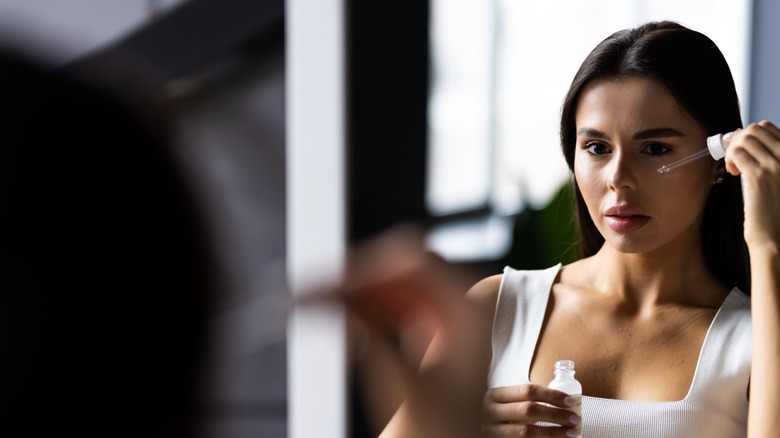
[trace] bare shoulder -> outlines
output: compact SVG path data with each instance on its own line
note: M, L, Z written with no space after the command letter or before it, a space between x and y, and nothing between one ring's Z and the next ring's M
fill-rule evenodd
M561 267L559 274L556 280L556 284L580 287L588 281L589 270L588 265L589 259L581 259Z
M503 275L504 274L498 274L482 279L471 287L466 294L467 298L484 305L494 307L497 301Z

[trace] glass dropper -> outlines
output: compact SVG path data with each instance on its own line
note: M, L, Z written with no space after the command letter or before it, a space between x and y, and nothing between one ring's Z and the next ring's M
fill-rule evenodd
M674 169L685 165L704 157L711 155L709 149L705 148L693 154L675 161L671 163L665 164L658 168L658 173L666 173Z
M680 167L707 156L711 156L715 160L721 160L725 155L725 151L728 146L727 142L723 138L723 134L717 134L707 138L707 148L701 150L688 156L664 165L663 165L657 169L658 173L667 173L676 168Z

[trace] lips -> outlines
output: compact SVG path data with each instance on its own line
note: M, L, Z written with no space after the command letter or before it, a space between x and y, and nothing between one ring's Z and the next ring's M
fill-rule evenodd
M619 205L611 207L605 211L605 215L607 224L610 228L617 232L630 232L638 230L645 226L650 221L651 217L639 209L628 205Z

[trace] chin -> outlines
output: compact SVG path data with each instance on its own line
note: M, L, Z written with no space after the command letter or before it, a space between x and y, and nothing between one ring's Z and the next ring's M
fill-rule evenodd
M657 237L647 236L627 235L623 234L619 235L611 234L601 234L605 236L605 245L610 247L618 252L628 254L638 254L650 252L659 248L659 243Z

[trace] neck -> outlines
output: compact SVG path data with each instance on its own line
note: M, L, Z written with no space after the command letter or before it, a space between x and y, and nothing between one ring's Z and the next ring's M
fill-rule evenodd
M606 243L589 261L592 284L597 291L614 296L639 311L667 305L686 305L710 307L718 307L727 293L727 288L712 275L706 265L699 238L683 241L678 241L646 253L621 253Z

